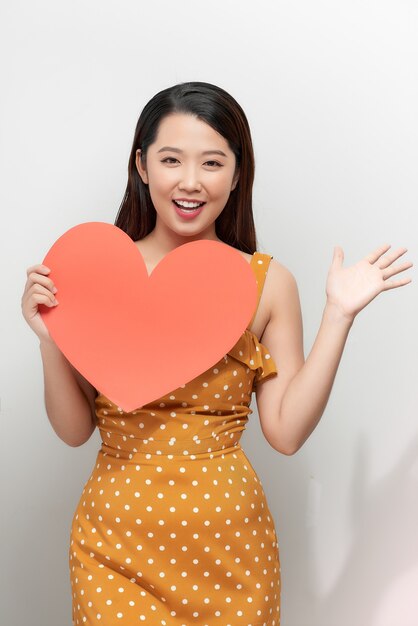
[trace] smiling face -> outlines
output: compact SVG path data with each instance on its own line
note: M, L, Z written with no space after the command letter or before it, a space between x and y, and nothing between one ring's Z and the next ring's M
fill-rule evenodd
M140 149L136 155L136 167L144 183L148 185L151 198L157 213L156 233L162 230L168 235L199 239L203 238L216 239L215 230L215 221L224 208L231 192L238 182L239 173L235 173L236 159L225 138L214 130L211 126L192 115L175 113L167 116L160 123L156 141L148 147L145 167L140 158ZM183 213L173 200L194 200L206 203L194 213Z

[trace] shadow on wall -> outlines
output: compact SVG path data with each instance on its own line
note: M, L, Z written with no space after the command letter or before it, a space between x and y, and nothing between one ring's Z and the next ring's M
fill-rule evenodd
M358 444L354 474L351 489L351 518L352 540L346 561L337 580L327 595L321 597L316 580L315 555L311 547L308 533L299 526L295 529L298 545L297 558L302 567L297 573L297 580L286 580L286 570L283 566L283 626L418 626L418 615L412 607L412 595L409 604L400 603L396 624L387 620L381 609L387 596L401 578L405 578L418 565L418 473L417 469L418 449L418 437L412 441L394 469L372 486L367 483L368 441L362 434ZM295 585L295 589L289 587Z

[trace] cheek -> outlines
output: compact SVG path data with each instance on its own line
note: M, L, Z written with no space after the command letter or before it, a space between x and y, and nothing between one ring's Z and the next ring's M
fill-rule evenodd
M157 193L164 193L168 190L172 189L172 187L176 185L176 180L173 174L169 171L158 172L160 173L153 177L153 187Z
M232 175L228 172L220 171L217 176L214 176L206 181L208 189L214 194L221 196L229 193L232 182ZM204 185L205 181L202 181Z
M175 169L153 166L150 164L148 169L150 186L153 188L155 193L165 192L169 188L176 184L178 176L176 176Z

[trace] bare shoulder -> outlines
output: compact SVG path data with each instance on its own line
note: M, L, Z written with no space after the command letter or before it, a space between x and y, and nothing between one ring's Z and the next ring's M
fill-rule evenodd
M270 261L263 289L263 303L269 313L269 317L276 316L280 313L280 304L288 302L293 299L294 300L298 292L296 280L291 271L283 264L272 257ZM239 251L242 256L250 263L253 255L247 253L243 251Z
M266 301L266 305L269 311L269 318L278 317L286 311L284 310L289 308L297 309L299 304L299 296L297 284L295 277L289 268L274 258L271 258L265 281L264 288ZM293 310L294 314L298 311Z

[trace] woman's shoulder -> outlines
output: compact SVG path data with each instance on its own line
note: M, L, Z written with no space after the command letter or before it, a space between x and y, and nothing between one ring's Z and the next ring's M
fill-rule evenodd
M279 261L269 254L271 257L266 275L264 288L268 307L270 312L270 316L275 315L285 306L294 306L299 299L297 283L296 279L292 272L286 265Z

